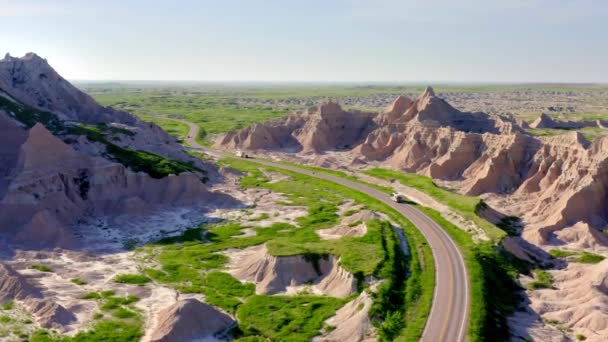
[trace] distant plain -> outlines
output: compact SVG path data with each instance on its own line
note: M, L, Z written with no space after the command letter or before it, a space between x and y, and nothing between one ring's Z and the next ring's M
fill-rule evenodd
M246 127L254 122L265 122L331 99L339 102L343 107L368 111L382 111L397 95L406 95L415 98L425 89L425 84L407 85L382 84L384 85L271 83L265 84L233 83L229 84L185 82L81 82L76 84L103 105L128 111L146 120L157 123L172 135L182 138L187 134L187 126L168 120L164 116L172 116L196 123L201 126L201 142L208 142L213 135ZM608 85L596 84L454 84L442 85L431 84L438 95L460 110L512 115L530 123L543 112L556 119L569 121L608 119ZM579 129L590 140L608 134L607 130L594 127ZM565 130L547 129L528 130L531 134L547 136L565 133Z

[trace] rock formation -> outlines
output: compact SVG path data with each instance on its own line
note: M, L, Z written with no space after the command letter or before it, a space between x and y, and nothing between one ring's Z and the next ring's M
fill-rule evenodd
M578 129L588 127L595 127L604 128L608 126L608 122L603 120L587 121L561 121L554 119L550 116L544 113L540 113L542 114L530 124L530 128L539 129L547 128L552 129Z
M10 266L0 262L0 303L6 302L10 300L14 300L22 304L36 320L39 325L45 328L54 328L62 330L64 326L76 321L76 317L70 312L50 299L46 299L38 288L32 285L20 274Z
M326 325L335 328L322 336L318 336L313 339L314 342L335 341L355 341L366 342L377 341L377 335L368 314L373 302L371 295L364 290L359 296L352 301L348 303L337 311L336 315L325 321Z
M0 90L20 102L29 106L56 114L64 119L88 123L117 122L132 125L138 120L131 114L100 106L89 96L79 90L62 77L50 66L46 60L33 53L28 53L24 57L18 58L8 55L0 61Z
M606 256L608 252L608 239L605 233L608 221L608 137L603 136L590 143L580 132L573 131L550 137L538 137L528 134L516 120L506 117L481 113L466 113L453 108L429 88L415 100L400 96L384 113L376 115L351 148L345 149L335 145L323 145L323 155L303 153L284 155L300 161L308 161L316 164L333 162L333 166L349 163L354 168L377 165L430 176L438 183L468 195L481 196L486 202L506 215L515 215L522 219L523 229L521 237L508 237L502 244L512 253L529 262L548 259L546 251L555 248L592 251ZM604 308L606 301L606 261L590 269L589 277L585 277L572 266L555 273L558 290L536 290L531 295L531 310L545 318L557 320L575 331L581 331L592 340L605 340L608 319ZM530 127L572 129L590 126L605 127L602 122L560 122L542 114ZM282 126L280 121L265 124L280 132ZM246 129L240 132L245 139L255 139ZM542 335L546 336L555 329L544 325ZM228 139L232 146L248 148L237 141ZM303 152L319 151L312 148L301 148ZM296 130L290 135L296 138L301 131ZM533 325L542 325L537 317ZM226 144L224 140L219 140L218 145Z
M209 192L202 179L218 179L215 166L187 154L179 144L159 127L142 121L130 114L101 106L60 76L43 58L31 53L21 58L6 57L0 61L0 238L6 239L13 244L35 248L75 248L78 244L69 227L83 218L110 215L143 214L161 206L203 206L220 197ZM165 177L133 171L128 167L137 166L138 161L125 165L115 162L114 150L124 154L135 150L144 151L188 163L193 171Z
M524 238L535 244L544 245L556 242L555 231L583 222L596 230L608 224L608 213L605 209L608 197L605 191L608 179L603 176L606 172L608 138L600 138L591 144L578 132L547 138L528 135L512 118L481 113L467 113L459 111L442 99L429 87L415 100L400 96L387 111L372 118L367 129L355 130L360 137L348 142L359 141L345 152L335 144L322 144L319 150L345 153L355 160L380 163L397 169L428 175L437 180L448 183L466 194L500 197L510 203L505 209L514 215L523 216L525 225ZM230 137L238 133L246 140L258 139L245 129L239 132L230 133L218 141L218 145L249 148ZM282 131L283 121L279 120L262 126ZM307 122L300 127L307 127L319 121L312 116L306 120L301 116L295 116ZM327 104L329 112L339 112L335 104ZM303 151L315 151L314 144L307 144ZM299 137L303 129L293 131L291 137ZM318 130L319 135L329 135L326 131ZM327 136L313 141L331 138Z
M53 135L42 124L38 124L23 134L13 134L17 130L23 129L12 127L8 128L21 144L12 144L13 150L10 154L5 145L7 158L12 161L5 188L0 190L5 195L0 198L0 213L11 213L11 215L0 215L0 233L8 233L16 238L12 242L41 247L75 247L75 242L67 227L84 215L109 215L128 214L127 210L133 206L127 205L137 199L143 201L146 208L151 209L158 205L201 205L211 200L212 196L197 175L186 173L181 175L155 179L144 173L134 173L122 165L99 157L91 157L76 151L71 147Z
M33 53L28 53L24 57L16 58L9 55L0 60L0 111L4 110L5 114L12 114L10 108L3 107L3 102L8 101L23 109L24 114L31 115L32 110L41 111L46 118L54 123L63 122L70 126L79 123L95 125L105 125L120 129L115 131L113 143L126 148L151 152L171 158L189 161L206 170L210 170L214 174L215 168L211 165L191 156L184 152L182 147L170 136L155 124L144 122L129 113L102 106L95 102L93 98L79 90L62 77L50 66L46 60ZM26 117L28 126L32 126L37 121Z
M252 150L269 149L277 149L308 152L322 152L327 150L351 148L361 140L372 127L375 114L356 111L345 111L336 103L330 101L317 107L311 108L305 113L294 114L265 124L255 124L242 130L228 133L218 139L216 145L228 148L239 148Z
M157 323L153 330L150 341L159 342L190 341L215 340L214 335L225 330L233 325L234 321L231 317L207 304L203 303L196 299L191 298L179 301L169 307L162 310L158 313Z
M316 233L323 239L330 240L339 239L343 237L357 237L364 236L367 232L367 222L376 219L380 219L383 217L375 212L368 210L362 210L349 216L344 217L339 225L335 227L324 229L316 230Z
M356 292L356 281L354 276L339 266L336 258L332 256L321 256L316 260L308 259L303 256L273 256L269 254L264 244L229 253L231 260L228 266L228 272L241 281L256 283L256 294L277 294L282 293L295 294L304 289L303 285L310 283L310 289L313 293L338 297L346 297Z

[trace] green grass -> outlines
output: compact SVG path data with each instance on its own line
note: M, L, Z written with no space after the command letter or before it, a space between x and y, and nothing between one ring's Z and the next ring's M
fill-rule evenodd
M539 270L534 270L534 272L535 280L529 283L528 286L529 289L553 289L552 280L553 282L552 276L547 271L541 270L537 269Z
M348 211L344 212L344 216L346 217L351 216L360 211L358 210L350 209L352 210L346 210Z
M318 167L288 162L286 161L281 161L280 163L285 165L294 166L299 168L330 175L335 176L346 179L363 184L376 189L385 193L390 194L393 192L393 188L383 186L376 184L364 181L357 177L338 170Z
M106 151L112 159L128 167L136 172L144 172L155 178L163 178L174 173L176 175L185 172L192 172L197 171L202 172L204 171L194 166L177 160L164 157L144 151L137 151L125 149L112 144L106 145Z
M15 118L29 128L33 127L37 123L41 123L53 132L58 132L64 129L63 125L56 115L48 112L38 110L21 104L15 103L1 96L0 97L0 108L10 113L14 114Z
M101 311L111 311L117 309L122 306L132 304L140 300L138 297L133 295L129 295L125 297L110 296L103 299L103 303L101 307Z
M87 282L79 278L72 278L74 279L69 280L73 283L77 285L86 285L87 283Z
M580 252L568 251L561 250L555 249L551 250L550 249L549 253L552 257L556 258L560 258L572 256L580 254L578 253Z
M271 216L267 213L263 213L258 216L254 218L251 218L250 221L255 221L253 222L260 221L270 218L269 217Z
M126 319L136 317L137 315L138 314L130 310L126 309L122 307L120 307L118 308L112 312L112 316L116 318L122 319Z
M202 141L212 135L246 127L255 122L263 122L283 116L292 111L306 109L308 104L301 104L291 100L308 100L315 103L331 98L339 100L352 97L365 97L383 94L399 95L408 94L415 97L425 89L425 85L312 85L308 86L283 84L279 86L272 85L172 84L84 84L84 89L103 105L108 105L117 109L129 111L146 120L155 122L176 136L183 136L181 129L162 116L175 116L197 124L202 128L203 138L197 140ZM434 84L435 91L439 93L501 93L522 91L536 93L544 91L561 92L573 91L594 93L606 90L605 86L553 85L458 85ZM518 117L527 119L536 118L538 113L518 113ZM584 117L606 116L599 113L585 113ZM282 104L266 103L266 101L286 101ZM365 110L382 110L379 108L358 108Z
M163 178L172 174L179 174L185 172L202 172L204 171L190 164L145 151L137 151L124 148L117 145L111 142L106 130L101 129L97 126L80 124L69 128L67 133L77 135L82 135L86 136L88 140L98 142L104 144L106 148L106 156L111 159L128 167L135 172L144 172L155 178Z
M143 285L149 282L150 282L150 278L147 277L143 275L135 274L122 274L115 277L114 281L118 283L129 284Z
M248 177L242 178L241 185L245 187L267 187L274 191L287 194L288 199L295 205L315 204L321 202L331 206L332 198L338 194L350 198L372 210L383 212L403 228L411 248L409 257L401 261L395 259L394 247L397 236L384 223L371 221L368 227L368 234L360 239L370 239L374 236L383 248L373 247L379 252L378 256L385 255L381 263L372 262L371 252L363 252L361 241L351 240L352 245L348 246L344 242L349 239L340 239L343 251L338 246L328 254L341 255L342 266L356 275L374 266L376 274L382 274L388 279L378 288L378 294L374 299L375 305L386 310L374 310L375 315L372 319L383 334L390 336L397 331L399 336L408 340L416 340L421 336L430 309L434 285L434 265L431 251L420 232L405 218L389 206L365 194L334 183L279 168L264 166L239 159L227 159L222 162L229 166L248 173ZM274 239L273 244L278 240L281 248L275 249L273 253L297 254L303 254L310 252L320 254L328 252L331 242L308 241L302 240L295 244L285 243L281 245L280 239ZM283 173L290 176L290 181L268 183L259 169L261 167L270 171ZM405 263L410 276L406 279L395 280L394 276L405 275L398 270ZM296 237L300 239L319 239L316 235L307 234ZM334 220L326 217L321 222ZM318 198L324 192L325 196ZM399 300L394 299L401 296Z
M425 176L409 173L378 168L364 170L365 174L385 180L397 180L404 185L412 187L425 193L432 197L439 202L444 204L466 219L472 221L485 232L492 241L498 242L506 235L505 231L485 220L477 215L478 210L483 209L485 203L476 197L463 195L440 188L433 182L431 178Z
M153 122L160 126L170 135L182 141L184 141L189 131L188 125L172 120L155 115L140 115L140 118L144 120L149 122Z
M567 260L571 262L592 264L596 264L604 260L605 258L604 256L588 252L567 251L555 249L549 251L550 255L556 258L567 258Z
M324 320L334 315L336 310L345 304L345 300L330 297L306 296L254 296L238 308L237 314L240 329L247 333L254 335L260 333L274 341L309 341L318 334L323 325Z
M604 260L606 258L603 256L587 252L583 252L576 258L572 261L579 263L594 264L596 264Z
M14 307L14 301L10 300L0 305L0 309L3 310L12 310Z
M367 275L374 275L385 279L374 298L373 320L386 336L401 334L420 336L429 312L434 283L432 255L419 232L404 218L391 208L368 196L334 183L279 169L263 168L288 175L288 179L271 183L260 169L260 165L247 161L232 159L222 162L249 174L240 181L242 187L262 187L285 195L288 204L308 207L308 215L297 220L297 226L285 223L278 223L266 228L253 227L257 235L235 239L244 227L237 223L227 223L207 226L187 232L184 236L161 240L157 244L145 247L143 251L159 261L160 269L146 269L146 275L157 281L171 285L183 292L204 293L207 301L230 312L240 312L240 308L248 304L253 295L254 287L250 284L242 284L227 274L215 271L226 263L227 258L217 252L230 248L244 248L266 242L270 254L281 256L301 254L313 264L330 254L340 258L342 266L360 279ZM349 237L329 241L320 239L315 230L333 226L338 222L337 207L347 199L352 199L370 209L385 212L392 220L401 224L412 246L411 256L405 258L398 247L398 239L388 223L376 220L368 222L368 233L362 237ZM382 323L395 316L397 311L404 313L392 327ZM206 242L200 240L202 228L206 230ZM258 312L260 317L271 313ZM406 271L411 275L405 280ZM254 334L248 327L248 335Z
M53 271L51 268L45 265L35 264L34 264L29 267L32 269L39 270L37 271L48 273L52 273Z
M469 235L443 218L439 213L429 208L419 207L427 215L444 228L459 246L464 256L471 284L471 309L468 334L471 341L483 340L485 336L493 336L507 340L510 334L508 329L507 318L513 313L521 299L517 293L520 289L516 280L519 273L529 273L530 265L521 261L500 247L487 243L474 244ZM474 211L484 204L477 199L466 196L460 197L437 187L426 177L412 177L419 188L432 189L436 196L442 198L449 198L454 203L464 199L460 210L474 212L475 217L480 219ZM498 225L505 231L512 235L517 235L519 231L519 217L505 217ZM483 224L490 225L485 220ZM416 339L412 337L406 340Z
M118 321L101 321L93 325L93 329L90 331L78 334L73 337L72 340L77 342L94 341L138 341L143 335L140 323L129 323Z
M97 292L90 292L81 296L80 299L90 300L93 299L100 299L103 297Z

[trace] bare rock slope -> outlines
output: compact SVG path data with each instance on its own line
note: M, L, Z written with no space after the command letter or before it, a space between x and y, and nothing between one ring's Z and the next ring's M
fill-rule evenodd
M67 227L85 215L109 215L128 214L128 203L134 199L141 199L150 210L156 205L189 205L202 204L211 200L212 196L197 175L189 173L156 179L144 173L134 173L122 165L99 157L91 157L76 151L71 147L53 135L41 123L24 133L26 138L21 145L14 146L16 158L8 176L8 184L0 201L0 213L11 213L11 215L0 215L0 233L8 233L16 238L12 242L43 247L74 247L74 240Z
M49 299L44 297L41 291L33 285L28 282L22 275L17 272L10 266L0 262L0 303L16 300L21 301L36 320L39 325L46 328L54 328L61 329L65 326L76 321L76 317L72 313L62 306Z
M160 207L194 206L199 207L230 200L227 196L211 193L204 182L220 179L215 166L187 154L179 144L156 125L142 121L130 114L101 106L60 76L46 61L32 52L21 58L7 56L0 60L0 238L15 246L19 245L35 248L76 248L78 244L70 227L84 218L148 213Z
M344 111L337 103L329 102L323 104L317 108L311 108L305 113L294 114L266 124L255 124L242 130L228 133L219 139L217 146L256 150L261 149L279 149L308 152L319 152L339 148L350 148L360 141L368 132L375 114L355 111L351 112Z
M203 303L196 299L181 300L159 312L157 325L154 329L149 341L162 342L166 342L216 340L213 336L234 325L234 321L231 317L207 304Z
M227 252L231 260L228 266L228 272L241 281L256 283L256 294L277 294L281 293L292 294L310 290L314 293L344 298L356 292L356 280L354 276L340 266L337 259L332 256L322 257L316 260L309 260L304 256L299 255L289 256L273 256L268 253L265 245L259 245L240 250Z

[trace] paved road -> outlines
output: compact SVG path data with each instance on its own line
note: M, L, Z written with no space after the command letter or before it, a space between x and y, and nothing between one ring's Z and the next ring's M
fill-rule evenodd
M374 197L395 209L410 220L424 236L432 250L435 262L436 274L435 273L436 283L431 311L421 341L436 342L436 341L457 342L465 341L469 310L469 286L467 272L462 255L454 242L438 224L416 208L410 205L393 202L388 195L374 188L349 180L288 165L257 159L252 159L257 163L285 169L334 182L360 191ZM185 142L192 147L202 150L218 157L227 156L223 151L210 150L198 144L195 139L199 129L198 125L186 121L173 119L188 125L191 129Z

